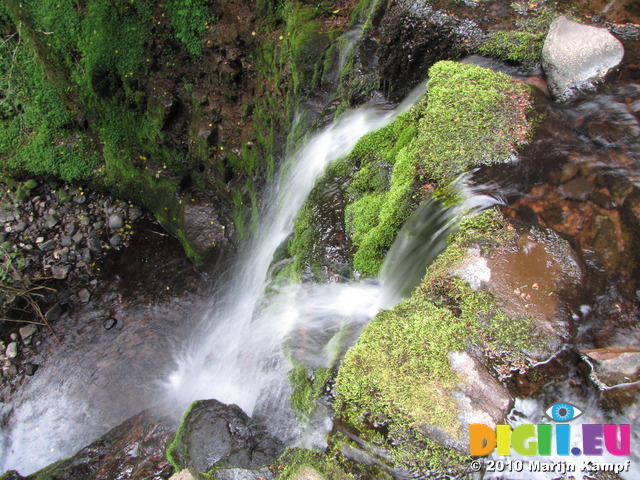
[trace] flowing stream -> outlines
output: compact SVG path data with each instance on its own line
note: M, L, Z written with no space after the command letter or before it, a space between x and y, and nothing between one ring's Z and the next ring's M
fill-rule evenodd
M198 339L188 348L166 383L168 394L175 401L185 404L197 399L211 398L238 405L249 414L268 415L276 433L286 438L299 434L289 430L295 422L281 420L292 417L288 405L289 388L286 373L290 368L283 355L283 343L290 345L289 352L306 350L308 354L316 348L315 363L331 362L341 348L331 338L352 324L355 328L372 318L380 307L380 287L374 284L293 285L265 295L269 279L269 269L276 251L291 234L295 219L316 181L331 162L349 153L362 136L387 124L414 104L425 90L422 84L402 103L392 110L387 105L363 108L343 115L337 121L315 135L286 161L278 180L267 196L258 231L241 251L239 259L221 296L205 317Z

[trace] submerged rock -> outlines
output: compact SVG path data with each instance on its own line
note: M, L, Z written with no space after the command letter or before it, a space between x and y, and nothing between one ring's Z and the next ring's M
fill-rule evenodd
M195 401L185 415L173 441L167 449L167 456L177 469L187 468L204 473L216 467L251 469L255 469L274 462L284 449L283 445L262 427L256 424L236 405L226 405L216 400Z
M602 80L613 69L621 64L624 54L624 49L620 41L605 29L581 24L572 21L564 16L560 16L552 22L543 49L543 67L547 75L553 95L559 100L565 100L573 96L581 89L589 89Z
M598 386L603 389L607 389L629 384L640 382L640 349L626 346L610 346L612 347L593 349L586 349L581 352L584 359L591 367L592 371L591 377Z

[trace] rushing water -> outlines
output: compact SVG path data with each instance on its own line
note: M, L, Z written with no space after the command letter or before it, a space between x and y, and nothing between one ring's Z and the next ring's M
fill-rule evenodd
M241 251L238 262L221 296L206 316L196 342L187 348L167 382L170 397L182 403L205 398L215 398L223 402L237 404L249 414L257 413L270 416L270 424L279 426L281 436L289 437L290 433L283 431L290 422L282 421L282 417L291 417L285 396L289 394L286 372L290 367L283 357L282 347L288 337L306 337L312 344L324 335L324 343L332 344L328 335L340 332L350 323L358 324L371 318L380 307L378 286L368 285L292 286L265 296L270 266L277 248L289 237L296 217L315 183L331 162L350 152L360 137L389 123L399 114L408 109L423 93L424 87L419 87L401 104L392 111L385 106L363 108L343 115L333 124L316 134L286 162L278 181L266 196L266 209L261 214L261 223L253 239ZM295 348L304 349L299 338ZM336 352L326 352L327 357Z

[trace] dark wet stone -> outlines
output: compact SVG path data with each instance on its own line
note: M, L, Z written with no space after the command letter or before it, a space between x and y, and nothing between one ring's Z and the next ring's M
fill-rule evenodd
M53 265L51 268L54 278L61 280L66 278L71 270L71 266L69 265L63 264L65 265Z
M60 304L56 303L55 305L48 310L45 314L45 319L49 322L54 322L60 319L61 315L62 317L63 310Z
M87 246L91 252L96 253L100 252L101 248L100 240L98 236L94 233L88 236L87 241Z
M80 223L81 225L86 227L90 225L91 223L91 219L87 216L85 216L81 218Z
M593 192L590 197L592 201L601 207L605 209L613 209L618 208L617 202L610 196L600 192Z
M95 230L99 230L103 228L104 226L104 222L100 221L93 223L93 227Z
M37 370L39 366L31 363L27 363L24 365L25 373L28 376L33 376Z
M563 197L575 200L583 201L588 199L592 192L594 188L592 184L583 178L576 178L562 185L559 190Z
M77 204L82 204L86 203L87 199L86 196L82 195L77 195L73 197L73 202Z
M570 163L563 165L560 177L560 183L565 183L574 178L578 174L580 170L579 166L574 163Z
M73 242L77 244L81 242L84 238L84 234L81 232L76 232L72 237Z
M173 468L164 455L165 448L175 429L174 423L167 417L158 417L148 410L130 418L91 444L78 451L74 456L53 464L34 474L27 477L28 480L37 480L47 478L66 480L104 480L125 479L130 480L169 479L173 472Z
M65 228L66 233L71 236L75 235L78 229L78 225L77 222L72 222L68 224L67 224Z
M217 465L233 468L255 469L275 461L285 448L277 439L267 433L264 428L256 424L237 405L226 405L216 400L195 401L184 419L168 452L181 468L191 468L200 472L205 472Z
M71 246L73 243L73 238L67 235L62 235L60 241L61 246L66 247Z
M48 215L45 219L45 227L47 228L51 228L58 224L60 220L58 216L56 215Z
M51 239L44 242L39 245L39 249L45 251L50 251L54 249L56 245L56 242Z
M114 234L109 240L110 245L113 247L118 247L122 242L122 237L118 234Z
M108 317L103 323L103 328L106 330L110 330L116 326L117 322L117 320L116 319L112 317Z

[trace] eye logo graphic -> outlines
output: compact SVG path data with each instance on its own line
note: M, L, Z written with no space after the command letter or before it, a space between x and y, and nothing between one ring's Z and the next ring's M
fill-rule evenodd
M572 421L584 413L577 407L568 403L557 403L548 408L545 413L551 420L562 423Z

